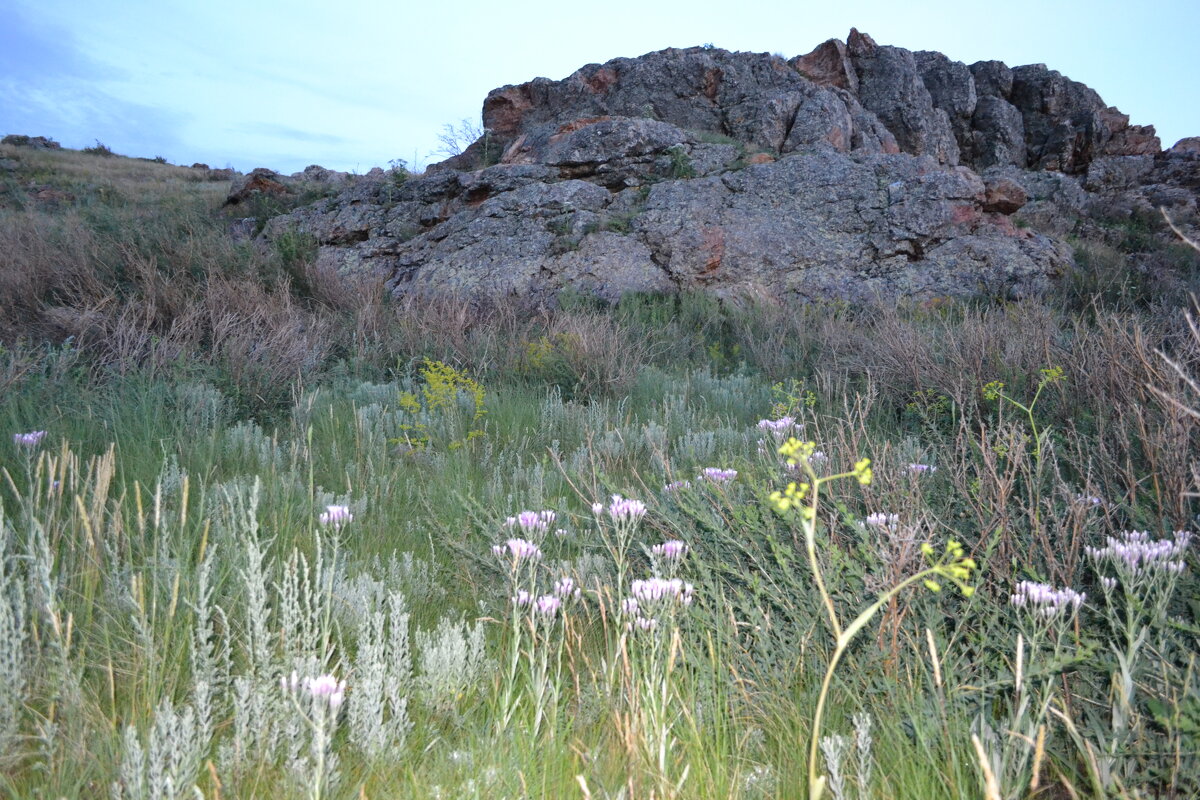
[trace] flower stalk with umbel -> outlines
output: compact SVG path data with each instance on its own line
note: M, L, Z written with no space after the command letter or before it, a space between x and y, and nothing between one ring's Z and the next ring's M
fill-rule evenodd
M967 583L976 564L972 558L966 557L961 543L950 539L944 552L936 558L934 548L928 542L921 547L928 566L880 594L875 602L864 609L844 627L827 588L816 550L816 523L822 485L835 480L853 478L863 485L871 483L873 474L869 459L860 459L850 471L823 476L816 473L809 459L816 450L814 442L802 442L792 437L778 449L790 466L799 468L808 478L808 482L791 482L784 490L772 492L769 499L775 510L780 514L798 513L809 565L827 615L835 646L823 679L810 734L808 774L810 800L820 800L829 780L818 768L823 719L832 679L843 655L855 637L891 599L910 586L920 583L933 592L940 592L944 580L958 587L964 596L969 597L975 589Z

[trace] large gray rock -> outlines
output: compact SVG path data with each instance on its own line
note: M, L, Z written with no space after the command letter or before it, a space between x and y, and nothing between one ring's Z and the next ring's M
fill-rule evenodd
M971 163L978 169L1007 164L1024 167L1026 163L1026 147L1022 112L1001 97L993 95L984 95L978 99L971 121L971 143L968 151Z
M977 93L980 97L987 96L993 96L1007 100L1010 96L1013 85L1013 73L1003 62L994 60L974 62L969 68L974 79Z
M483 105L483 121L488 135L459 156L435 166L431 169L477 169L488 152L502 161L519 163L540 158L538 154L548 140L567 134L582 121L600 121L613 117L642 118L666 123L692 135L709 134L729 137L748 146L780 154L814 148L887 152L895 141L874 116L866 113L855 95L835 80L820 86L782 59L768 54L732 53L712 47L662 50L634 59L623 58L583 67L561 82L543 78L491 91Z
M485 135L462 154L410 179L376 170L346 186L338 195L269 221L262 235L269 240L298 227L318 239L320 265L341 272L370 272L387 278L394 293L452 293L482 297L515 296L546 304L568 289L613 300L628 292L703 289L718 294L766 292L796 299L1021 295L1039 292L1071 262L1067 236L1112 241L1164 204L1188 231L1198 222L1200 148L1189 140L1162 154L1152 129L1133 126L1089 89L1039 65L1012 70L995 60L966 66L937 53L883 46L854 30L845 44L833 39L795 59L706 48L675 49L585 66L562 81L540 79L491 91L484 105Z
M859 81L858 97L863 106L874 113L895 137L902 151L914 155L930 155L942 164L955 165L959 159L959 149L946 111L935 107L929 91L922 80L916 59L911 52L900 48L878 45L867 35L852 29L848 42L848 51Z
M969 67L961 62L952 61L940 52L918 51L913 54L919 73L935 107L946 112L950 122L952 132L959 146L960 152L969 151L973 145L972 117L976 110L977 96L974 78Z
M474 202L466 201L471 173L443 173L430 177L437 191L405 186L405 197L426 197L428 204L407 200L373 213L356 204L323 206L319 214L273 220L267 235L304 223L322 239L322 263L339 270L368 270L389 276L397 294L443 292L479 297L514 296L547 303L565 289L615 299L628 291L670 291L697 287L724 294L763 290L804 299L955 296L980 293L1023 294L1039 291L1068 262L1064 249L1049 239L1014 226L1006 215L984 209L990 199L984 181L967 168L942 169L934 159L903 154L844 154L825 149L706 177L666 180L613 193L594 182L575 179L532 180ZM402 218L418 232L411 237L389 236L389 227ZM345 240L346 218L355 220L362 232L359 242ZM528 167L502 166L483 171L501 175Z
M1161 151L1161 145L1152 126L1130 126L1128 117L1115 109L1107 107L1095 91L1040 64L1013 68L1013 85L1009 100L1022 112L1029 167L1073 173L1085 172L1092 159L1105 155L1130 155L1153 154Z

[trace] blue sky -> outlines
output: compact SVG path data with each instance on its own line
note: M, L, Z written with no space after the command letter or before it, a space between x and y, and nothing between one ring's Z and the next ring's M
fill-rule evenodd
M584 64L661 49L711 43L723 48L798 55L856 26L883 44L940 51L959 61L998 59L1012 65L1040 62L1090 86L1139 124L1155 124L1165 146L1200 132L1200 8L1199 0L1145 0L1141 2L1022 0L982 5L957 2L662 2L492 2L420 3L290 0L6 0L0 15L0 133L47 135L75 149L100 141L122 154L243 169L265 166L289 173L310 164L362 172L400 158L419 166L433 160L443 125L477 117L489 89L542 76L560 80Z

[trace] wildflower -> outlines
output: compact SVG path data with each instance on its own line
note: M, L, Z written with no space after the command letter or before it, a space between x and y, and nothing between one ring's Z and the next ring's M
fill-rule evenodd
M868 458L863 458L856 463L851 474L859 481L861 485L869 485L873 478L873 472L870 466L871 460Z
M512 598L514 605L523 607L531 605L533 603L534 599L533 595L527 590L522 589L518 590L517 594Z
M1020 609L1027 609L1032 613L1048 618L1055 618L1065 613L1072 615L1079 610L1087 595L1068 588L1056 589L1047 584L1030 581L1022 581L1017 584L1015 593L1010 596L1010 605Z
M1104 505L1104 502L1102 498L1095 496L1088 496L1081 494L1077 494L1074 499L1075 503L1083 506L1100 507Z
M894 528L899 524L899 515L877 512L869 515L865 518L865 522L868 526Z
M290 677L281 677L280 684L283 691L293 694L302 691L307 694L316 701L324 702L332 711L336 711L342 704L345 698L346 684L344 680L339 680L331 674L322 675L314 678L310 677L300 678L294 670Z
M803 459L809 459L816 451L815 445L812 441L806 442L802 442L794 437L789 437L789 439L780 446L778 451L790 465L796 465Z
M710 467L704 469L699 477L710 481L717 484L721 484L728 483L734 480L738 474L737 470Z
M340 528L353 520L353 515L348 506L340 505L328 505L326 511L319 515L319 521L322 526L329 527L336 529Z
M620 494L613 494L607 510L608 514L615 522L637 521L646 514L646 505L641 501L623 498ZM600 506L601 511L604 507L595 503L593 510Z
M1100 578L1101 585L1106 592L1111 592L1115 591L1118 585L1118 581L1114 578L1108 576L1104 576Z
M663 490L664 492L669 493L684 489L691 487L691 482L687 480L678 480L664 485Z
M331 710L335 710L340 707L344 700L346 686L345 681L339 681L332 675L327 675L306 679L305 688L313 698L326 700Z
M757 428L764 431L768 431L776 435L781 435L786 433L790 433L793 429L803 428L803 425L797 425L794 417L789 416L785 416L775 420L762 419L757 424Z
M543 617L553 618L561 608L562 602L560 598L552 594L540 596L535 602L534 607L536 612Z
M671 561L677 561L682 559L687 552L689 548L684 542L677 540L668 540L668 541L655 545L651 548L651 552L656 556Z
M574 580L570 577L563 577L556 582L553 592L554 595L560 598L573 598L577 599L581 596L581 592L580 588L576 586Z
M811 487L806 483L790 482L783 492L777 491L771 493L769 499L778 512L784 513L793 507L799 507Z
M20 447L33 448L37 446L47 433L45 430L25 433L13 434L13 443Z
M628 615L636 615L639 609L639 604L637 599L630 597L623 600L621 604L621 612Z
M808 458L808 462L813 465L822 464L829 461L829 457L824 451L816 450Z
M1119 574L1132 577L1158 571L1180 574L1186 566L1182 558L1190 545L1192 533L1188 531L1176 531L1171 539L1153 540L1146 531L1125 531L1118 537L1106 536L1106 546L1102 548L1085 547L1085 552L1096 562L1108 561L1116 568Z
M556 513L550 509L537 512L525 510L514 516L507 517L503 526L510 528L516 526L527 532L538 532L545 533L556 517Z
M509 558L515 563L526 561L539 561L542 557L542 552L537 545L524 539L516 538L510 538L502 545L496 545L492 547L492 551L498 558Z
M909 472L917 475L924 474L931 474L937 471L937 467L932 465L917 463L910 463L907 468Z
M634 580L631 585L631 593L639 603L652 603L664 600L674 601L687 605L691 605L694 586L690 583L686 583L680 579L649 578L642 580Z

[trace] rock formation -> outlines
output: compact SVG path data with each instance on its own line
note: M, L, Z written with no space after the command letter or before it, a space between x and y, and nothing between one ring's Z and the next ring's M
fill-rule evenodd
M1163 153L1152 127L1134 126L1090 89L1038 64L1012 69L995 60L966 65L941 55L878 44L854 29L846 42L831 40L789 61L776 56L703 48L673 49L586 66L560 82L543 78L491 91L483 104L484 137L416 179L377 170L332 197L269 221L263 234L268 239L295 228L315 236L323 263L340 271L370 271L386 276L395 292L452 292L470 296L516 296L549 304L563 289L614 299L627 292L702 288L716 293L767 292L781 297L857 299L1038 293L1071 263L1071 250L1063 241L1100 216L1147 214L1165 203L1181 221L1194 220L1200 187L1200 145L1190 139ZM282 181L260 174L263 192Z

